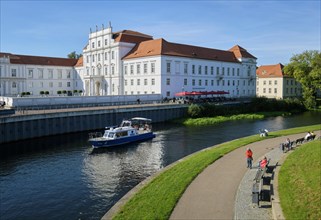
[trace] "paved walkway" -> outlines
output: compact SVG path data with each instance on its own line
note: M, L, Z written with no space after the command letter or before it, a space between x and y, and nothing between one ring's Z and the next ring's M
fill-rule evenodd
M288 137L293 140L303 137L305 133L290 135L285 137L281 137L270 139L266 139L262 141L250 144L240 148L226 155L208 167L190 184L177 204L170 218L171 219L248 219L272 219L272 214L270 204L266 204L260 208L252 205L251 198L251 189L256 169L254 168L251 170L246 168L245 152L247 147L252 148L254 160L256 162L265 155L269 158L272 158L271 164L275 163L283 154L279 148L280 144ZM318 138L321 134L318 130L316 134Z

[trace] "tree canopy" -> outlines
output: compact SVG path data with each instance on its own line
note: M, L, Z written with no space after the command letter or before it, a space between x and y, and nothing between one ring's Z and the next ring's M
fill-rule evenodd
M78 59L83 55L81 54L77 54L76 51L74 51L72 52L67 55L69 59L70 58L74 59Z
M316 50L309 50L302 53L294 55L291 59L289 64L284 67L284 73L295 78L295 80L299 82L302 86L302 90L305 106L308 108L316 108L316 99L317 91L321 89L321 53Z

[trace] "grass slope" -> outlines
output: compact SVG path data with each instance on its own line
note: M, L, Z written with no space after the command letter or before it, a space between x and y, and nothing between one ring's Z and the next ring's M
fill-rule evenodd
M321 140L317 140L303 145L289 156L281 168L279 176L279 191L282 208L286 219L321 219Z
M247 114L242 114L226 116L207 117L199 118L195 118L181 119L175 120L176 122L181 123L188 126L196 126L213 125L224 122L228 121L241 120L246 120L244 119L250 120L254 120L263 119L267 117L272 117L279 116L290 115L290 113L282 112L259 112L261 113Z
M167 170L166 170L156 177L130 199L112 219L168 219L176 204L185 190L195 177L207 167L222 156L242 146L258 141L263 140L257 135L251 136L235 140L218 145L213 148L209 148L191 155ZM267 137L270 138L290 134L305 132L308 130L316 130L320 129L320 125L313 125L315 126L310 126L286 130L278 132L273 132Z

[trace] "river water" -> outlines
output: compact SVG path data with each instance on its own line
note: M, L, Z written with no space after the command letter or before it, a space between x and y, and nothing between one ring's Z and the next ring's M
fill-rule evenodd
M155 123L153 127L157 137L151 141L109 149L93 150L87 141L87 133L70 134L36 139L1 146L0 179L1 200L0 213L0 219L99 219L124 195L137 184L155 172L185 156L213 145L245 136L257 134L259 129L265 128L271 131L320 123L321 113L306 112L306 113L289 117L277 117L254 121L247 120L228 122L213 126L199 127L189 127L168 123Z

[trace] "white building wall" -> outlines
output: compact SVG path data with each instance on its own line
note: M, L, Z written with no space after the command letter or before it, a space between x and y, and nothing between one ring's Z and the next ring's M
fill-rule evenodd
M161 56L154 56L152 57L137 58L123 61L124 86L124 95L148 94L161 94Z
M256 92L257 96L270 98L281 99L292 97L301 97L302 94L301 87L300 83L296 82L294 78L284 77L273 77L259 78L258 76L257 81L257 85Z
M251 77L255 74L255 62L251 67L249 75L245 74L244 66L240 63L195 59L181 57L167 56L162 56L162 94L167 97L173 97L177 92L188 91L212 91L223 90L229 92L231 97L242 97L255 96L255 78ZM170 65L170 68L168 72L168 65ZM187 72L185 69L187 64Z

